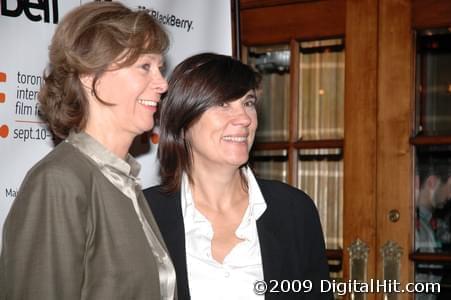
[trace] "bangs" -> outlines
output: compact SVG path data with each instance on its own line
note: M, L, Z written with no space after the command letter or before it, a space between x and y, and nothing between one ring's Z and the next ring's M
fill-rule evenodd
M210 102L215 105L234 101L246 95L247 92L258 89L260 85L261 77L248 66L231 59L220 64L216 63L211 66L206 65L206 72L210 74L208 77L210 82L209 87L212 88ZM200 69L199 72L203 72Z
M166 33L152 16L146 11L140 11L135 20L131 30L128 35L129 35L123 46L126 50L117 58L118 64L122 67L131 65L137 61L142 54L159 54L164 55L167 51L169 47L169 39Z

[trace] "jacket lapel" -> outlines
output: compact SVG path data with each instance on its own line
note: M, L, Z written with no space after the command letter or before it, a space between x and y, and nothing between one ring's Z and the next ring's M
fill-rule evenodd
M273 226L270 224L279 223L273 218L280 218L280 216L271 215L271 204L278 200L274 199L271 193L262 182L258 181L259 185L267 206L267 208L263 215L257 220L257 228L261 252L264 277L268 284L270 279L280 279L282 275L282 260L284 256L283 246L284 236L275 233Z
M186 262L185 241L184 225L181 207L180 192L172 194L168 197L153 200L151 203L152 210L154 210L161 231L174 264L176 267L176 273L178 285L178 289L177 293L178 299L189 299L189 293Z
M266 213L265 212L257 222L257 229L258 233L261 252L264 277L268 284L270 279L276 279L280 278L282 273L281 266L282 265L281 260L284 256L283 249L281 246L281 240L272 232L267 223L265 219L267 219Z

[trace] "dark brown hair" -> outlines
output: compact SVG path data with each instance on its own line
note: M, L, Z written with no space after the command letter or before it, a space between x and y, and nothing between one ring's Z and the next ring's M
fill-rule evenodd
M244 64L239 61L228 56L211 53L202 53L188 58L177 66L170 77L167 96L162 100L160 122L160 140L158 153L160 164L160 173L163 187L165 191L171 192L179 190L183 172L191 176L192 162L191 147L183 135L191 126L209 108L219 104L233 101L242 97L249 91L258 89L261 79L260 75L249 66Z
M52 40L49 51L49 65L44 76L44 82L39 94L40 109L43 119L48 122L50 128L58 138L65 138L71 129L79 131L85 127L89 115L87 99L79 76L88 75L93 75L92 89L93 93L100 102L109 105L97 97L95 86L98 80L114 62L120 68L131 65L138 59L141 54L148 53L163 54L166 50L169 43L167 35L157 22L145 10L133 11L122 4L117 2L90 2L74 9L66 15L58 26Z

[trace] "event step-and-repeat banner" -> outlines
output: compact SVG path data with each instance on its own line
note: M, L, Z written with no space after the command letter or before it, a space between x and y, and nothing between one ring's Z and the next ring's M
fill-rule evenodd
M21 1L13 0L0 0L0 171L0 233L6 216L27 171L33 165L53 148L52 135L38 116L38 92L43 80L42 75L48 59L48 45L58 22L70 9L90 1L70 0ZM193 54L206 51L232 55L231 13L230 0L125 0L121 2L133 8L147 9L160 22L169 34L171 43L166 60L168 75L178 62ZM140 138L137 143L150 144L145 152L137 157L142 166L141 176L144 188L158 183L158 165L155 157L157 145Z

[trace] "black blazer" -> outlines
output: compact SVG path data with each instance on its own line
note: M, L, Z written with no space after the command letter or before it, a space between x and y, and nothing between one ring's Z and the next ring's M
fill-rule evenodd
M322 230L316 208L312 200L303 192L281 182L257 179L268 208L257 221L257 228L261 250L264 278L268 285L268 290L265 299L332 299L332 293L321 291L321 281L329 279L328 267ZM157 186L143 191L149 203L167 246L176 270L177 282L177 293L179 299L190 299L187 274L184 227L181 206L180 191L170 194L162 192L161 187ZM285 280L310 280L313 284L313 290L308 293L269 293L269 289L276 287L276 281L269 280L277 280L279 285L275 290L280 292L280 281Z

